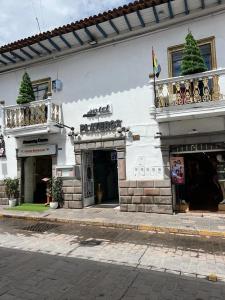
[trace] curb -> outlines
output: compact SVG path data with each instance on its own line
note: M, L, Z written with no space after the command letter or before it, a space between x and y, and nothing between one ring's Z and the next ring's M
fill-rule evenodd
M76 224L89 225L110 228L123 229L141 231L149 231L157 233L162 233L177 234L197 236L208 237L221 237L225 238L225 231L220 231L222 232L217 231L197 230L168 227L148 225L143 224L137 225L118 223L113 223L100 221L88 220L79 220L65 219L49 217L23 216L16 215L0 214L0 218L12 218L17 219L37 221L44 222L55 222L67 224Z

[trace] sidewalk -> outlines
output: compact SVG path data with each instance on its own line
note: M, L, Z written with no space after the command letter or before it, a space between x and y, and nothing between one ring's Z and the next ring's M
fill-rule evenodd
M32 212L26 212L7 210L7 206L0 206L0 217L11 217L27 219L31 219L39 221L44 221L72 223L76 223L89 225L119 228L139 230L162 232L185 234L205 236L214 236L225 237L225 214L209 213L191 213L171 215L160 214L156 214L124 212L120 212L119 207L113 208L91 207L78 210L74 209L60 209L54 210L50 209L42 213Z

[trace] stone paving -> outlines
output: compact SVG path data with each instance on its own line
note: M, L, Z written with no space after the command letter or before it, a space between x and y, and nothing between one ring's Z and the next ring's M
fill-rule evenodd
M209 238L181 236L172 234L158 234L150 232L136 232L132 230L113 229L88 226L72 225L73 224L59 225L54 229L41 233L27 231L22 229L28 221L10 220L1 220L0 227L0 247L48 254L60 256L84 259L112 264L124 265L141 269L156 270L164 272L171 272L180 275L186 275L198 278L205 278L211 273L215 273L221 281L225 281L225 239L221 238ZM14 222L14 226L10 226L10 222ZM30 221L31 224L35 223Z
M57 220L65 222L86 223L86 224L90 223L94 225L100 225L127 228L145 229L149 230L149 228L156 229L164 231L172 229L175 233L178 230L193 234L200 234L209 235L219 234L225 237L225 214L209 213L192 213L171 215L161 214L134 213L120 212L119 207L113 208L92 207L81 209L61 209L53 210L49 209L48 211L42 213L26 212L6 210L6 206L0 206L0 216L8 215L9 216L15 216L40 219L43 220Z
M0 299L3 300L71 300L158 300L224 300L225 296L225 284L218 282L214 283L201 279L192 278L154 271L144 270L139 268L98 262L70 257L63 257L5 248L0 248Z

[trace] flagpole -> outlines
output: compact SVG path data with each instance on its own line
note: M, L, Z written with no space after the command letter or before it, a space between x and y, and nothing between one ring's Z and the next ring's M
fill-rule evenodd
M156 98L156 75L154 69L154 62L153 53L154 51L152 46L152 65L153 69L154 81L154 101L155 107L157 107Z

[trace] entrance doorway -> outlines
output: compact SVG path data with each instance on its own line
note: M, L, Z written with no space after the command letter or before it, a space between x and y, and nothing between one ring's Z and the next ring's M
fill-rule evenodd
M46 182L42 181L42 179L48 177L48 178L52 177L52 157L50 156L37 156L35 157L27 157L24 162L24 202L37 203L45 203L46 201Z
M190 210L218 211L218 205L223 199L223 190L224 174L225 158L223 153L213 152L200 152L198 153L191 153L178 155L184 157L185 182L184 184L176 185L176 196L177 204L184 199L189 205Z
M95 199L95 203L119 203L118 182L117 156L117 152L113 150L98 150L93 152L93 159L94 183Z
M84 151L82 156L83 172L83 186L84 206L88 206L96 204L115 204L119 203L118 180L117 157L117 151L113 150L96 150L92 151Z

